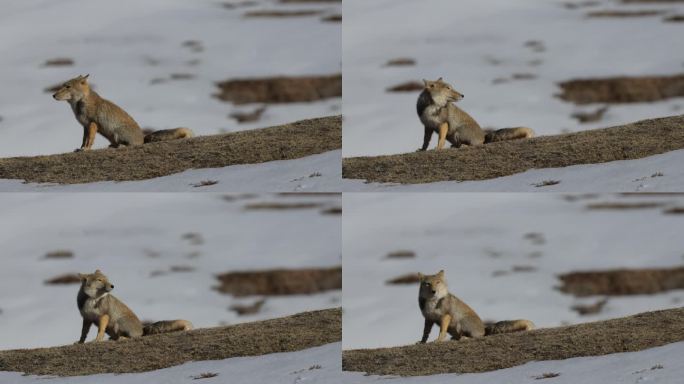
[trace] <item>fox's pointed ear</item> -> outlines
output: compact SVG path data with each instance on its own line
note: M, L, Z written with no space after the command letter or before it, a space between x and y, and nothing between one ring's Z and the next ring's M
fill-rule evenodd
M422 79L422 80L424 84L424 86L428 86L429 81L426 79Z
M101 274L101 271L98 269L96 269L95 273L97 274Z
M87 80L89 76L89 74L87 74L81 78L84 80Z
M81 281L82 281L86 280L88 275L86 274L84 274L78 273L78 276Z
M444 270L440 270L437 274L438 277L443 278L444 276Z
M423 274L419 272L418 274L417 272L417 275L419 279L419 281L421 281L422 282L424 278L424 275Z
M440 82L438 81L443 81L443 78L441 77L439 77L437 81Z

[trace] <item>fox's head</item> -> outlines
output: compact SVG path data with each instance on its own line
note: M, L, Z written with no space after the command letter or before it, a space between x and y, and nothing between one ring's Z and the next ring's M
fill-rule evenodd
M428 92L431 96L435 103L439 105L445 105L450 102L456 102L464 98L464 95L460 93L453 89L451 85L443 81L441 77L438 80L434 81L423 79L424 85L424 90Z
M84 76L80 75L78 77L71 79L64 83L58 91L54 93L53 98L57 100L73 100L78 101L82 99L87 96L90 90L89 85L87 81L89 75Z
M84 293L88 296L92 298L96 298L101 296L111 291L115 287L108 280L108 279L98 268L94 273L90 274L79 274L79 278L81 279L81 288Z
M437 274L433 275L424 275L419 273L420 285L419 292L419 296L423 298L428 299L435 297L440 298L446 296L448 292L448 288L447 283L444 277L444 270L440 270Z

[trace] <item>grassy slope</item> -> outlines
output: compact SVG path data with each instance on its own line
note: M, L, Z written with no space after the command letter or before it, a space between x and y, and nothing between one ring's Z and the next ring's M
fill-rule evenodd
M190 169L222 167L239 164L252 164L278 160L295 159L341 148L341 115L300 121L279 126L211 136L207 136L114 149L103 149L84 152L31 157L20 157L0 159L0 179L18 179L30 182L50 182L68 184L84 183L100 181L120 181L148 179L173 174Z
M482 180L511 175L535 168L563 167L580 164L589 164L641 158L684 148L684 115L645 120L626 125L553 136L545 136L527 140L500 142L474 147L383 156L347 158L343 160L343 177L350 179L362 179L372 182L386 182L411 184L450 181ZM423 136L416 133L416 148Z
M0 351L0 370L22 372L29 374L66 376L87 375L102 373L120 373L148 371L177 365L190 361L216 360L244 356L253 356L274 353L295 351L341 341L341 308L301 313L288 317L224 327L201 329L185 332L148 336L136 339L25 350Z
M684 308L643 313L628 317L556 328L540 329L528 332L488 336L483 338L389 348L343 351L343 370L366 372L370 374L387 375L420 376L447 373L467 373L491 371L521 365L531 361L558 360L583 356L594 356L607 354L642 350L684 340ZM420 332L417 327L416 332L417 338Z

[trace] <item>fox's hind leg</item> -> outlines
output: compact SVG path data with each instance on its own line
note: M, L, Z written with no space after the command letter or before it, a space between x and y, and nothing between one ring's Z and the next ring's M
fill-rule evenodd
M91 149L94 142L97 131L97 123L92 122L86 127L84 127L84 133L83 142L81 148L76 150L77 152Z

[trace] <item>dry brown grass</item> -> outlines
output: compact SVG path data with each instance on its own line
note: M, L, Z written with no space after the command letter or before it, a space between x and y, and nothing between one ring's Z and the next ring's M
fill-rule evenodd
M216 276L221 284L215 288L220 292L237 296L260 295L293 295L310 294L333 290L338 290L342 288L342 266L323 268L279 269L257 271L239 271L226 273Z
M342 74L336 74L325 76L278 77L234 79L216 83L221 91L214 96L223 101L229 101L235 104L258 103L277 103L310 102L342 96Z
M533 169L560 167L582 164L591 164L641 158L684 148L684 115L645 120L621 126L552 136L544 136L531 139L499 142L478 146L381 156L345 158L343 162L343 177L349 179L362 179L371 182L400 183L426 183L444 181L482 180L511 175ZM423 137L416 126L416 148Z
M558 96L562 99L578 104L599 103L618 103L649 102L684 96L684 73L668 76L613 77L608 78L576 79L560 83L563 93Z
M214 328L198 329L191 331L147 336L140 338L113 342L90 343L47 348L0 351L0 371L22 372L33 375L79 376L106 373L125 373L151 371L194 361L217 360L245 356L255 356L273 353L296 351L341 341L341 308L302 313L277 319Z
M343 370L365 372L375 375L421 376L448 373L469 373L491 371L521 365L531 361L558 360L584 356L594 356L642 350L684 340L684 308L643 313L622 318L555 328L542 329L526 332L488 336L484 338L388 348L343 351Z
M595 295L610 295L614 296L652 294L677 289L684 289L684 267L667 268L620 269L616 270L571 272L558 276L563 284L560 288L562 292L572 294L579 297Z
M301 121L274 127L217 135L200 137L112 149L102 149L83 152L31 157L17 157L0 159L0 179L17 179L29 182L47 182L67 184L87 183L101 181L120 181L141 180L164 176L192 169L222 167L239 164L253 164L279 160L295 159L341 148L341 115Z
M594 18L621 18L644 17L661 15L667 12L660 10L640 10L636 11L614 10L602 10L600 11L595 11L587 13L587 17Z

